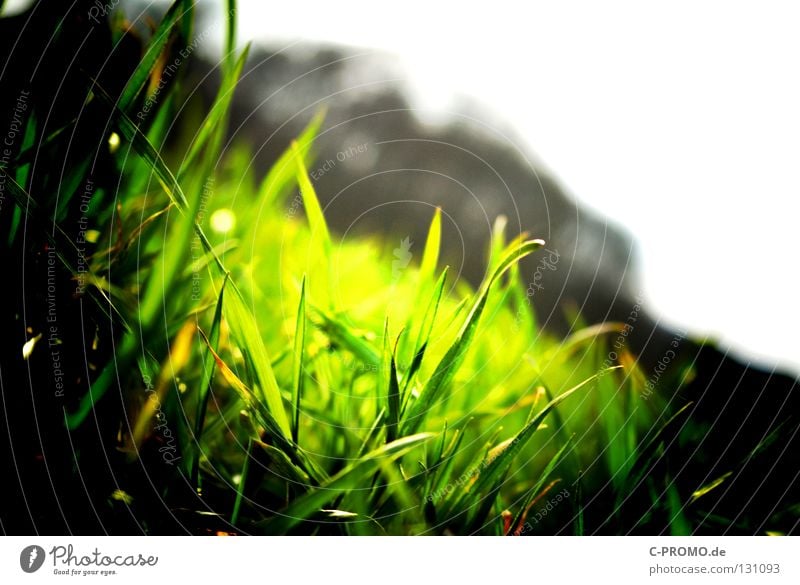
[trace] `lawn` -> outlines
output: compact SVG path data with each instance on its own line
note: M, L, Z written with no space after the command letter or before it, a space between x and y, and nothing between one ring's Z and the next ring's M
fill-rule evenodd
M315 137L325 129L325 112L320 109L268 171L253 168L248 145L228 142L227 115L249 51L236 48L236 2L228 2L225 46L219 59L219 91L213 104L202 104L182 78L180 64L195 35L192 2L177 1L151 30L132 29L118 11L91 23L95 55L74 50L81 40L72 17L39 18L39 37L54 39L45 68L79 57L60 79L41 80L30 73L38 57L34 50L1 80L17 129L0 167L5 262L27 275L9 323L25 337L14 336L11 380L27 377L35 391L6 403L7 418L20 411L19 465L39 478L60 477L59 495L44 497L38 525L59 528L44 517L51 513L82 533L106 529L114 533L413 535L419 534L496 535L616 533L790 532L797 518L797 502L783 502L771 517L729 519L707 504L740 468L704 474L687 492L663 457L671 449L696 450L705 428L691 419L692 403L681 391L695 374L692 362L676 364L657 379L641 368L625 340L637 320L586 325L562 340L538 325L531 284L523 278L517 262L546 244L534 234L508 238L499 219L487 257L486 277L478 288L461 281L440 260L442 214L431 207L428 235L418 256L381 238L345 238L329 230L308 169L316 169ZM787 441L796 428L787 423L752 441L751 459ZM41 90L59 85L55 108Z

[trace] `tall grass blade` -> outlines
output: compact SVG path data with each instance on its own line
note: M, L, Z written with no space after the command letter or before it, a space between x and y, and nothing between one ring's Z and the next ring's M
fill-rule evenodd
M333 309L335 305L335 297L332 256L332 245L329 231L315 190L310 180L303 158L302 152L298 143L294 141L292 146L297 176L296 176L311 231L312 241L317 241L318 253L327 269L328 301L329 307Z
M185 18L186 13L194 11L194 2L190 0L178 0L171 5L154 33L145 53L126 84L117 102L120 109L126 113L130 111L136 99L148 81L152 76L155 68L172 35L172 31L179 20Z
M432 282L438 262L441 244L441 208L437 207L430 225L426 241L420 266L419 279L422 285L421 290L428 283Z
M252 368L260 394L259 398L265 402L278 427L285 438L291 439L292 435L291 426L287 417L280 392L267 350L265 346L253 314L246 306L240 292L234 287L234 294L229 294L224 309L224 314L229 325L233 336Z
M418 283L414 308L409 314L404 329L405 335L401 337L399 355L406 358L411 350L416 355L421 344L417 343L416 347L409 349L415 324L419 324L418 337L423 334L424 315L427 310L423 308L430 292L438 262L441 244L441 209L437 207L431 222L428 232L418 275Z
M231 516L231 524L235 526L237 525L242 502L249 472L250 462L252 455L253 443L253 439L248 439L248 443L237 489L236 496Z
M294 143L286 149L272 166L263 180L259 188L259 199L269 202L281 202L289 191L296 183L297 176L295 159L296 153ZM323 109L315 115L296 140L297 147L306 165L310 163L311 146L323 123L325 113Z
M318 327L333 343L342 347L350 352L366 366L373 370L377 370L381 363L381 355L363 336L359 335L339 319L321 309L314 307L314 313L319 319Z
M192 466L191 480L193 486L197 489L199 478L199 462L202 454L201 449L201 442L215 367L215 361L211 351L206 351L203 361L203 370L198 389L198 397L195 418L194 438L197 450ZM224 291L228 280L226 276L222 283L208 338L210 350L217 351L219 343Z
M404 386L404 392L422 364L426 349L430 342L430 338L442 298L445 283L447 278L448 269L447 266L442 273L434 288L434 292L428 303L420 323L417 339L414 348L414 353L413 358L405 377Z
M426 415L436 405L452 379L456 371L461 364L469 348L485 305L491 285L512 265L544 244L543 240L531 240L509 250L507 254L502 258L491 275L485 280L471 309L455 341L438 365L431 378L426 385L417 401L412 403L405 417L402 434L410 434L416 431L421 425Z
M293 416L292 417L292 439L296 445L299 441L299 433L301 404L305 373L304 370L304 352L306 332L305 293L306 289L305 286L306 280L304 275L301 284L300 299L297 313L296 322L294 344L293 378L292 393Z
M698 499L704 496L724 483L734 472L730 471L712 481L693 492L690 498L690 503L694 503Z
M669 519L669 528L672 536L688 536L692 534L691 524L685 514L682 501L674 482L667 478L668 484L666 491L666 506Z
M214 145L210 150L212 158L216 157L227 121L228 114L236 85L249 53L249 44L236 61L231 72L226 75L219 89L216 100L199 130L182 162L178 175L179 181L187 172L194 172L194 163L197 156L208 144L213 139Z
M388 414L386 423L387 431L387 442L393 442L397 437L401 404L399 387L397 377L397 371L394 354L389 338L388 317L386 318L384 330L384 341L381 371L381 385L386 397L386 410Z
M575 506L576 510L574 524L574 534L577 536L583 536L585 532L584 518L583 487L582 473L579 473L578 477L575 483Z

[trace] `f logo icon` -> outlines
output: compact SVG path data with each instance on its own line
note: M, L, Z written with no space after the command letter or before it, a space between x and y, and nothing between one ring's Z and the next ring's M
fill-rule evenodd
M20 555L20 565L22 570L27 573L33 573L40 569L45 560L45 552L43 548L37 545L30 545L23 549Z

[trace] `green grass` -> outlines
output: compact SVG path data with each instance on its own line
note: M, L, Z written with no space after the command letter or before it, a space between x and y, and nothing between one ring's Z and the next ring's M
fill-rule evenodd
M423 253L397 276L392 260L392 244L377 239L342 239L330 232L306 168L314 156L314 137L325 122L320 112L263 178L244 167L250 156L243 144L223 152L228 106L248 51L235 52L235 22L229 21L219 97L183 150L164 150L165 133L183 90L179 83L161 96L150 122L138 125L135 115L169 49L168 40L191 30L191 2L176 2L160 24L118 100L94 84L85 99L111 112L109 129L122 140L114 155L121 181L116 206L96 193L97 254L91 257L89 294L122 325L113 358L102 365L65 423L73 431L91 423L93 411L119 379L131 407L122 429L137 449L153 438L153 411L141 397L145 374L153 379L160 401L166 405L182 457L175 471L237 531L250 533L419 534L501 534L520 530L549 494L567 486L572 497L558 509L559 522L582 535L585 502L606 485L612 485L612 514L621 515L630 487L644 483L654 495L643 521L661 513L676 534L691 531L688 494L679 494L667 478L646 474L663 443L661 429L669 429L682 414L654 427L664 406L655 398L643 402L644 377L630 356L606 368L610 342L621 326L609 324L580 331L563 341L539 329L517 262L544 243L527 237L507 241L498 223L484 283L475 291L440 264L441 216L434 211ZM54 207L29 195L24 173L8 173L9 190L32 222ZM79 166L69 178L59 208L73 206L87 171ZM209 228L209 217L219 209L233 215L236 227L224 234ZM52 238L58 250L69 250L71 240L56 219ZM75 262L63 256L64 269L76 275Z

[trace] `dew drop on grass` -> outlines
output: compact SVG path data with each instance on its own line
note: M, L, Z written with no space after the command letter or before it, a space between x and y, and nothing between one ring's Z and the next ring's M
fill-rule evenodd
M22 352L23 359L26 360L29 358L36 344L41 338L42 334L40 333L28 341L23 345Z
M108 145L110 153L113 154L117 151L120 145L120 136L116 132L112 132L108 139Z
M111 496L113 500L122 502L127 505L132 504L134 498L123 490L119 489L116 489Z
M210 218L210 225L213 230L218 233L224 234L232 230L235 225L236 219L235 214L230 209L222 208L214 211Z

